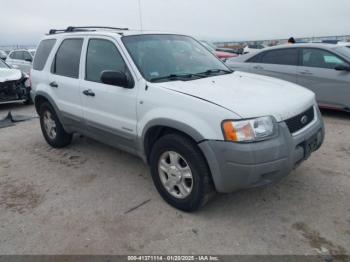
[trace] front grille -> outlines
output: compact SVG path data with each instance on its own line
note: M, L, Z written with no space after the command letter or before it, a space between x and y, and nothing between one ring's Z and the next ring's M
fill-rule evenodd
M302 129L313 121L315 116L314 111L314 107L312 107L300 114L285 121L289 129L292 134Z

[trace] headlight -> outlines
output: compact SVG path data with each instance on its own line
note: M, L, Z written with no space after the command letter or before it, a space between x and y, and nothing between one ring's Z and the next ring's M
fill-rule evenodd
M267 117L262 117L253 119L245 120L228 120L223 122L222 127L224 136L226 141L241 142L251 142L265 140L271 137L275 134L276 130L274 118L268 115Z

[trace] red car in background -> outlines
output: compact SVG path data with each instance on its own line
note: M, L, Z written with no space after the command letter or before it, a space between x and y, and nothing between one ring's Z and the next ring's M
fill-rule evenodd
M230 58L236 57L239 55L232 53L225 52L221 51L218 51L209 43L205 41L201 41L202 44L214 54L220 59L224 61L225 61Z

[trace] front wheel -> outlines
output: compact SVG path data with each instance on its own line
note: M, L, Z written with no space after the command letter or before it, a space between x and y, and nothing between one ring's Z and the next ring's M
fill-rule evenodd
M150 164L153 181L158 191L166 202L178 209L189 212L194 211L203 206L214 192L213 184L211 178L208 166L202 154L196 144L190 139L184 136L176 134L170 134L162 137L156 142L152 149L150 157Z

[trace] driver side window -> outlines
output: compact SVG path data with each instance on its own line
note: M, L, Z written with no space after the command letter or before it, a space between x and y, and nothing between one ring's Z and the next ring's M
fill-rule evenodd
M335 55L327 51L319 49L303 49L302 52L302 66L309 67L319 68L330 69L334 69L336 66L341 65L346 65L346 64L342 59Z
M127 65L125 63L115 44L108 40L100 39L91 39L89 41L86 58L86 75L85 79L89 81L101 83L101 76L104 71L117 71L125 73L128 75Z

